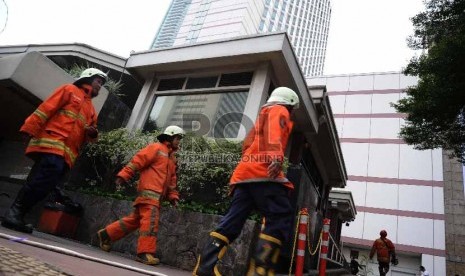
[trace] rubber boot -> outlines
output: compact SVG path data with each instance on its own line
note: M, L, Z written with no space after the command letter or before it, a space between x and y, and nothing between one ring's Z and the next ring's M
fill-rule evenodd
M281 245L281 241L271 236L261 233L258 240L256 250L254 255L250 262L249 269L246 276L261 276L265 275L267 276L271 276L275 275L275 267L278 260Z
M161 261L157 258L153 256L155 255L148 253L140 253L142 254L137 254L136 261L138 261L148 265L158 265L160 262Z
M216 232L211 232L208 240L201 253L198 258L197 263L193 271L193 275L198 276L221 276L217 266L217 262L223 257L226 252L229 242L228 238Z
M61 210L67 213L72 214L80 215L82 212L82 207L79 203L75 202L64 192L64 188L59 185L57 185L51 192L49 195L45 204L46 206L50 206L53 209Z
M98 231L97 234L99 241L99 247L103 250L107 252L110 252L112 247L112 243L110 238L106 230L107 229L102 229Z
M3 226L10 229L26 233L33 233L33 225L24 223L24 217L26 213L30 208L29 203L25 202L25 193L23 187L19 192L14 202L8 211L1 224Z

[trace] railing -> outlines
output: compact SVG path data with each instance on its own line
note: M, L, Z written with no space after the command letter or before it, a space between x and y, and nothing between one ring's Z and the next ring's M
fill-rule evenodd
M341 266L342 267L346 266L347 264L346 258L344 256L342 252L342 248L340 248L340 245L336 243L330 233L329 235L329 239L328 252L326 260Z

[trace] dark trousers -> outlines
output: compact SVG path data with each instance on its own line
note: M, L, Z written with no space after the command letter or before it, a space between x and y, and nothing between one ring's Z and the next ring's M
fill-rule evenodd
M381 276L386 275L389 270L390 267L389 262L385 263L386 262L378 262L379 268L379 272Z
M22 189L23 189L23 201L26 206L30 208L38 202L43 199L55 188L62 183L62 180L69 168L63 157L58 155L52 154L44 153L37 156L37 158L29 174L26 182Z
M252 211L256 209L265 220L265 226L262 233L278 239L283 242L288 241L291 230L292 216L293 212L289 198L289 190L280 183L264 182L259 182L255 183L248 183L236 185L231 205L227 213L220 222L215 231L227 237L231 243L238 237L246 220Z

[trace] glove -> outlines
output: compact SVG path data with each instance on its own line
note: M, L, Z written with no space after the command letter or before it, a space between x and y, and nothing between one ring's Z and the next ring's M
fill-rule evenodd
M173 200L169 202L171 203L171 205L175 208L177 208L178 204L178 200Z
M272 161L268 167L268 176L273 179L277 177L278 176L280 172L282 167L282 163L276 160L274 161Z
M123 178L119 177L118 176L115 180L116 189L117 191L121 191L123 189L122 185L126 182L125 181Z
M32 137L31 135L25 132L21 132L21 139L23 144L27 147Z
M85 130L86 130L86 134L90 139L94 139L98 137L98 131L95 127L91 126L87 126Z
M397 258L395 257L394 256L391 260L391 263L396 266L396 264L397 266L399 262Z

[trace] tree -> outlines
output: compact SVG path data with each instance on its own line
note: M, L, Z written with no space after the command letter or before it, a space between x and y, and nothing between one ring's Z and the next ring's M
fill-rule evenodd
M104 86L110 93L112 93L119 97L124 95L119 93L121 92L120 91L123 86L123 84L120 80L116 81L110 77L109 77ZM64 68L65 71L73 77L77 79L84 70L91 67L95 67L96 66L91 66L88 62L84 65L74 63L70 68ZM107 74L108 76L108 71Z
M442 148L451 152L451 157L457 157L465 165L465 15L465 0L425 0L426 10L412 18L414 29L414 35L409 38L408 45L413 50L424 50L421 55L412 58L403 73L412 76L417 76L419 80L416 86L410 87L406 90L407 96L393 105L398 112L407 114L406 123L401 129L400 136L409 144L420 150L427 149Z

